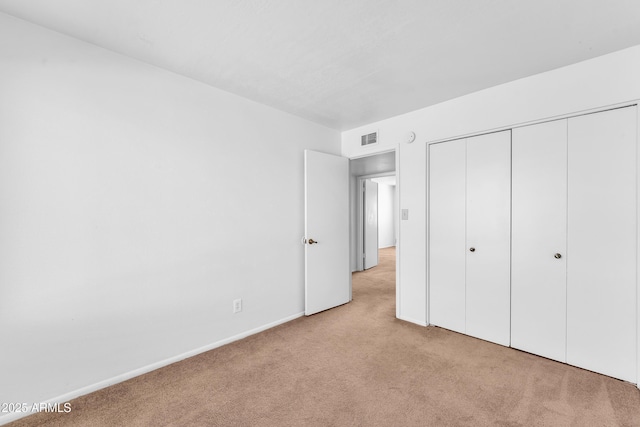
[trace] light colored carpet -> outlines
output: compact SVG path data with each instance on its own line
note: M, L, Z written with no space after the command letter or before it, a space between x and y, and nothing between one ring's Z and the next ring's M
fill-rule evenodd
M380 266L353 276L353 302L310 317L297 320L72 401L73 412L66 414L37 414L16 422L12 426L202 426L631 426L640 426L640 392L634 385L518 351L434 327L425 328L395 319L395 252L390 248L381 251Z

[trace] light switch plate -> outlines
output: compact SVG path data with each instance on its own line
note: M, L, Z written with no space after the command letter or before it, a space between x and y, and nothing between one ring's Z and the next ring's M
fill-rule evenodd
M408 209L402 209L401 212L402 216L402 220L408 220L408 218L409 214Z

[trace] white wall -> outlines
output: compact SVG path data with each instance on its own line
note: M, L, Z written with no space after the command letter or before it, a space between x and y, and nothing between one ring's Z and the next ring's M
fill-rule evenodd
M109 379L147 368L171 358L301 314L304 310L303 221L303 152L305 148L340 154L340 136L338 132L10 17L0 14L0 269L0 328L2 332L0 402L39 402L108 383ZM243 298L243 313L232 315L232 299Z
M428 143L575 113L640 99L640 45L628 49L488 89L406 114L347 131L342 133L342 155L352 158L398 147L399 165L397 173L400 209L409 209L409 219L400 223L398 246L399 266L398 317L420 324L427 324L427 238L426 233L427 195L426 148ZM379 129L379 144L375 147L360 148L360 135ZM405 143L408 131L415 131L418 139L412 144Z
M395 186L381 183L378 183L378 248L385 248L395 246L395 212L394 208L395 190Z

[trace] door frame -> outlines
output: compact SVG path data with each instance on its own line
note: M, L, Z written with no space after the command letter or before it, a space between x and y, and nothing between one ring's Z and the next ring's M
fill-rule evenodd
M636 231L636 239L637 243L636 252L637 263L636 268L636 295L637 299L636 304L636 331L637 335L636 342L636 387L640 390L640 100L635 100L634 102L629 104L629 106L634 105L636 106L636 174L637 178L636 187L636 212L637 216Z
M356 229L356 271L364 271L364 228L365 224L363 219L364 215L364 181L368 179L392 176L397 176L397 172L383 172L381 173L356 176L357 195L356 202L356 221L355 225ZM397 181L396 183L396 193L394 198L397 203ZM397 237L397 227L396 228L395 233ZM396 258L396 266L397 264L397 256Z

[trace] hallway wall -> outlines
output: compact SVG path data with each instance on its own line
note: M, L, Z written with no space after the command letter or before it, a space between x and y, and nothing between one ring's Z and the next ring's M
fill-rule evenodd
M379 248L385 248L395 246L396 242L396 225L395 196L396 186L378 183L378 244Z

